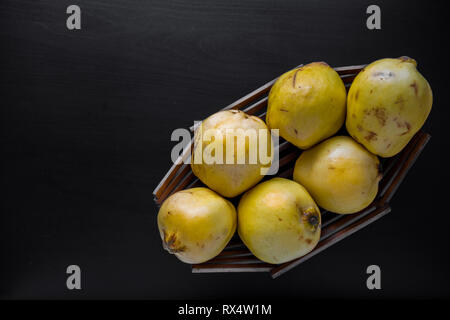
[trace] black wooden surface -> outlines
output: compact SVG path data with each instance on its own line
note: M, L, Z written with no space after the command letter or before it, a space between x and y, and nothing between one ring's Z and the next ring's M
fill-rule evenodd
M448 147L448 58L443 46L446 20L444 7L433 1L377 1L382 9L382 30L370 31L365 27L367 1L161 1L109 0L71 1L19 1L1 0L0 5L0 74L2 122L2 183L4 187L0 225L0 298L209 298L316 297L397 298L446 297L450 296L449 215L441 209L447 198L447 188L439 185L449 179L446 151ZM418 61L419 69L431 84L434 94L434 107L426 126L433 138L391 202L393 213L275 281L263 274L190 274L190 268L163 251L156 226L156 211L151 192L170 166L171 133L174 128L191 126L194 119L200 120L286 70L302 63L323 59L333 66L360 64L388 56L410 55ZM75 263L82 268L82 291L67 291L65 268ZM77 3L82 9L82 31L66 30L66 6ZM366 266L378 264L382 271L382 291L369 291L366 287Z

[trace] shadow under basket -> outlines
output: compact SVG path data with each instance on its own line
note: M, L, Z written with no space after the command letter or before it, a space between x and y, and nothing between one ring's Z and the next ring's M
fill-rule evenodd
M254 256L246 247L236 233L223 251L216 257L204 263L192 265L192 273L248 272L269 272L272 278L276 278L338 242L367 226L390 212L389 202L409 170L412 166L429 140L430 135L420 130L402 151L394 157L384 159L380 158L383 170L383 177L379 184L379 191L374 201L366 208L360 212L348 215L340 215L321 209L322 221L322 230L320 240L315 249L306 255L292 261L277 265L265 263ZM185 164L184 160L190 156L188 148L186 152L179 157L153 192L155 202L159 206L170 195L181 190L205 185L194 175L189 164ZM276 78L221 110L238 109L252 115L257 116L264 120L267 107L267 96ZM292 178L294 163L302 151L280 137L279 152L279 170L276 177ZM334 68L339 74L348 90L353 80L365 65ZM240 196L232 200L236 203ZM264 179L269 179L276 176L271 176Z

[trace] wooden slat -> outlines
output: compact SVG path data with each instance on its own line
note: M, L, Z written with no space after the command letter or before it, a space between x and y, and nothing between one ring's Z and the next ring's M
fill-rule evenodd
M252 255L250 251L245 247L243 249L233 250L225 250L220 253L217 257L230 257L247 256Z
M324 219L323 221L322 228L325 228L329 225L336 222L337 221L342 218L343 218L343 215L333 213L333 216L328 218L325 222ZM322 218L323 219L323 216Z
M190 184L185 187L188 189L196 187L199 187L203 185L203 183L197 178L195 178Z
M394 157L385 159L380 159L380 164L382 167L382 179L379 184L379 194L381 189L384 189L381 187L387 184L387 180L389 180L394 174L395 169L394 168L397 162L398 158L398 155Z
M192 269L192 273L209 273L226 272L224 273L231 272L268 272L273 269L273 265L265 263L259 263L257 264L205 264L195 265Z
M336 215L336 217L332 218L333 223L328 223L322 227L322 231L320 241L323 241L329 237L345 228L349 225L361 219L372 212L376 209L376 205L373 204L357 213L344 215Z
M180 181L185 180L190 170L190 165L184 164L180 166L179 167L179 171L176 176L172 179L166 181L170 181L166 187L159 192L159 197L157 197L157 203L160 204L169 196L170 196L178 185L179 185Z
M298 150L293 150L293 152L286 155L279 160L279 168L280 168L292 162L295 162L299 156L301 152L301 151L297 149Z
M297 148L290 143L284 140L279 142L278 149L280 154L284 151L288 150L286 149L296 150ZM282 139L280 136L280 140Z
M189 167L189 170L187 174L185 175L180 175L183 176L183 177L179 184L169 192L165 193L162 195L160 200L158 201L161 203L168 197L173 194L186 188L186 186L192 183L196 178L192 171L191 171Z
M363 64L361 65L349 66L337 67L333 69L340 75L352 74L359 73L363 68L367 66L367 64Z
M224 250L234 249L243 248L247 249L246 248L242 241L239 237L237 233L237 231L234 236L229 242Z
M344 84L351 84L355 78L357 74L351 74L347 75L341 76L342 81L343 79Z
M265 263L252 255L249 256L243 257L219 257L212 259L209 261L204 264L247 264L252 263L256 264Z
M244 109L242 110L246 113L250 115L255 115L258 111L265 110L267 107L268 97L266 97Z
M282 172L277 175L279 177L283 178L292 179L294 168L292 167L293 168L289 168Z

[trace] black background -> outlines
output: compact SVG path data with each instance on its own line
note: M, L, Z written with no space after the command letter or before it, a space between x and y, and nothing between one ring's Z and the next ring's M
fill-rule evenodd
M450 178L445 151L448 146L448 53L442 45L448 40L444 28L447 20L444 7L434 1L376 1L382 11L382 30L369 31L366 27L366 8L372 1L321 1L165 0L155 1L119 0L36 1L2 0L0 4L2 145L2 183L4 187L0 225L0 298L151 298L155 299L230 298L446 298L450 297L449 212L439 208L448 201L448 188L438 186ZM417 60L419 69L432 85L434 96L433 109L425 127L433 137L391 202L393 211L385 217L276 280L265 274L190 274L190 267L162 250L156 224L157 208L153 205L152 192L170 166L171 132L176 128L189 126L298 64L323 60L334 66L368 63L376 59L409 55ZM66 266L78 264L82 270L82 291L66 290ZM72 4L80 5L82 12L82 30L70 31L66 28L66 7ZM369 291L366 287L366 266L378 264L382 271L382 290Z

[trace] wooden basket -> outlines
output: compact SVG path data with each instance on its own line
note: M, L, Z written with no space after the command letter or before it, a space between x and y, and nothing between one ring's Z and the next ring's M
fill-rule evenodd
M269 264L261 261L250 252L236 234L222 252L216 257L205 263L192 265L192 273L245 272L269 272L272 278L276 278L338 242L382 217L391 211L389 202L402 181L430 138L429 134L419 131L402 151L394 157L385 159L380 158L383 169L383 177L379 185L379 190L376 198L368 207L357 213L349 215L339 215L321 209L322 221L322 229L320 241L313 251L302 257L289 262L278 265ZM204 185L193 173L189 164L184 164L184 160L189 157L189 153L185 151L177 160L153 192L155 202L159 206L170 195L180 190ZM276 78L221 110L238 109L248 114L258 116L264 120L267 107L267 96ZM278 177L292 178L294 163L302 151L280 137L279 152L279 166ZM334 68L339 74L348 90L353 80L366 65L359 65ZM233 199L235 204L240 196ZM274 178L269 176L264 179Z

